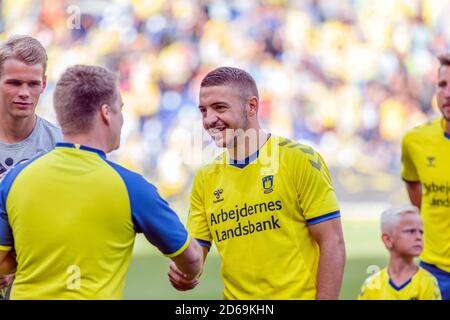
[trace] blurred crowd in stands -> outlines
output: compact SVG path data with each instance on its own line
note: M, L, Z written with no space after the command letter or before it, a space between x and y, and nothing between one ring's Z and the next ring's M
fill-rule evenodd
M0 41L12 34L29 34L38 38L48 50L49 57L47 89L41 98L38 113L53 121L52 94L57 78L67 66L77 63L100 64L120 72L120 85L125 105L125 123L120 150L112 154L113 159L132 169L140 171L154 183L165 196L185 203L188 199L193 172L202 164L192 160L193 151L186 147L192 134L202 134L200 114L197 109L199 83L202 77L213 68L224 65L240 67L250 72L258 84L261 98L260 117L264 127L275 133L312 145L322 153L332 171L340 192L351 194L362 192L370 197L372 191L390 194L400 182L400 141L406 130L438 114L433 96L438 64L435 56L450 49L450 2L437 0L397 0L379 1L357 0L216 0L98 0L80 1L58 0L1 0ZM204 146L210 147L205 136Z

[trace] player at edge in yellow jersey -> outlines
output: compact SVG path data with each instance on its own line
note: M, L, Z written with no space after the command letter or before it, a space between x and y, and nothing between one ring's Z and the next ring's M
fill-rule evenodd
M358 300L441 300L441 295L437 282L434 276L423 268L417 266L414 262L414 258L420 255L423 248L423 224L417 207L410 205L405 205L391 208L383 212L381 216L381 222L382 240L390 255L389 263L388 267L383 269L371 276L364 282Z
M205 259L213 240L221 257L221 273L224 284L224 299L339 299L345 261L345 250L339 208L328 170L321 156L310 147L291 140L275 136L261 130L257 117L259 106L259 95L254 79L245 70L229 67L222 67L209 72L201 82L199 98L199 109L202 115L203 126L218 146L228 149L212 163L199 170L196 174L191 195L191 203L188 221L188 229L191 235L198 240L203 247ZM170 282L177 290L191 290L198 284L199 279L187 281L175 265L171 263L168 274Z
M437 104L443 116L425 124L412 129L404 137L402 143L402 177L405 182L411 203L420 208L424 226L424 249L421 255L420 265L431 273L437 278L443 300L450 300L450 171L450 53L438 57L440 64L437 83L436 94Z

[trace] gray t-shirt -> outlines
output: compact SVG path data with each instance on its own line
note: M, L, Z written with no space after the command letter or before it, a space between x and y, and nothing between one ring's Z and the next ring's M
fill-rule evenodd
M61 129L44 119L37 116L36 124L30 135L24 140L18 143L10 144L0 142L0 175L16 165L33 157L39 154L51 151L55 146L56 142L64 141L63 140Z

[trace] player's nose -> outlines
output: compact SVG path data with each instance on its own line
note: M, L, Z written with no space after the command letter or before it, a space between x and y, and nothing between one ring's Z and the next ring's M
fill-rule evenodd
M447 85L444 90L444 96L448 99L450 100L450 85Z
M30 93L27 85L25 84L23 84L20 88L19 92L18 93L19 97L22 99L27 99L30 95Z
M423 234L421 232L417 231L416 233L415 231L415 236L416 240L422 240L423 236Z
M205 129L210 129L208 128L214 127L215 124L218 120L217 114L215 112L211 111L207 112L203 120Z

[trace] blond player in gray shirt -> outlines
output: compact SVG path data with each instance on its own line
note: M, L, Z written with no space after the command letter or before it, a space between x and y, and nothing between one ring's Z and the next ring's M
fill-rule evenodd
M27 36L13 36L0 45L0 178L8 169L41 153L47 152L53 149L56 142L62 140L62 134L59 128L34 114L40 96L46 85L46 78L45 74L47 61L47 55L43 46L34 38ZM11 285L14 275L0 277L0 295L5 294L4 289Z

